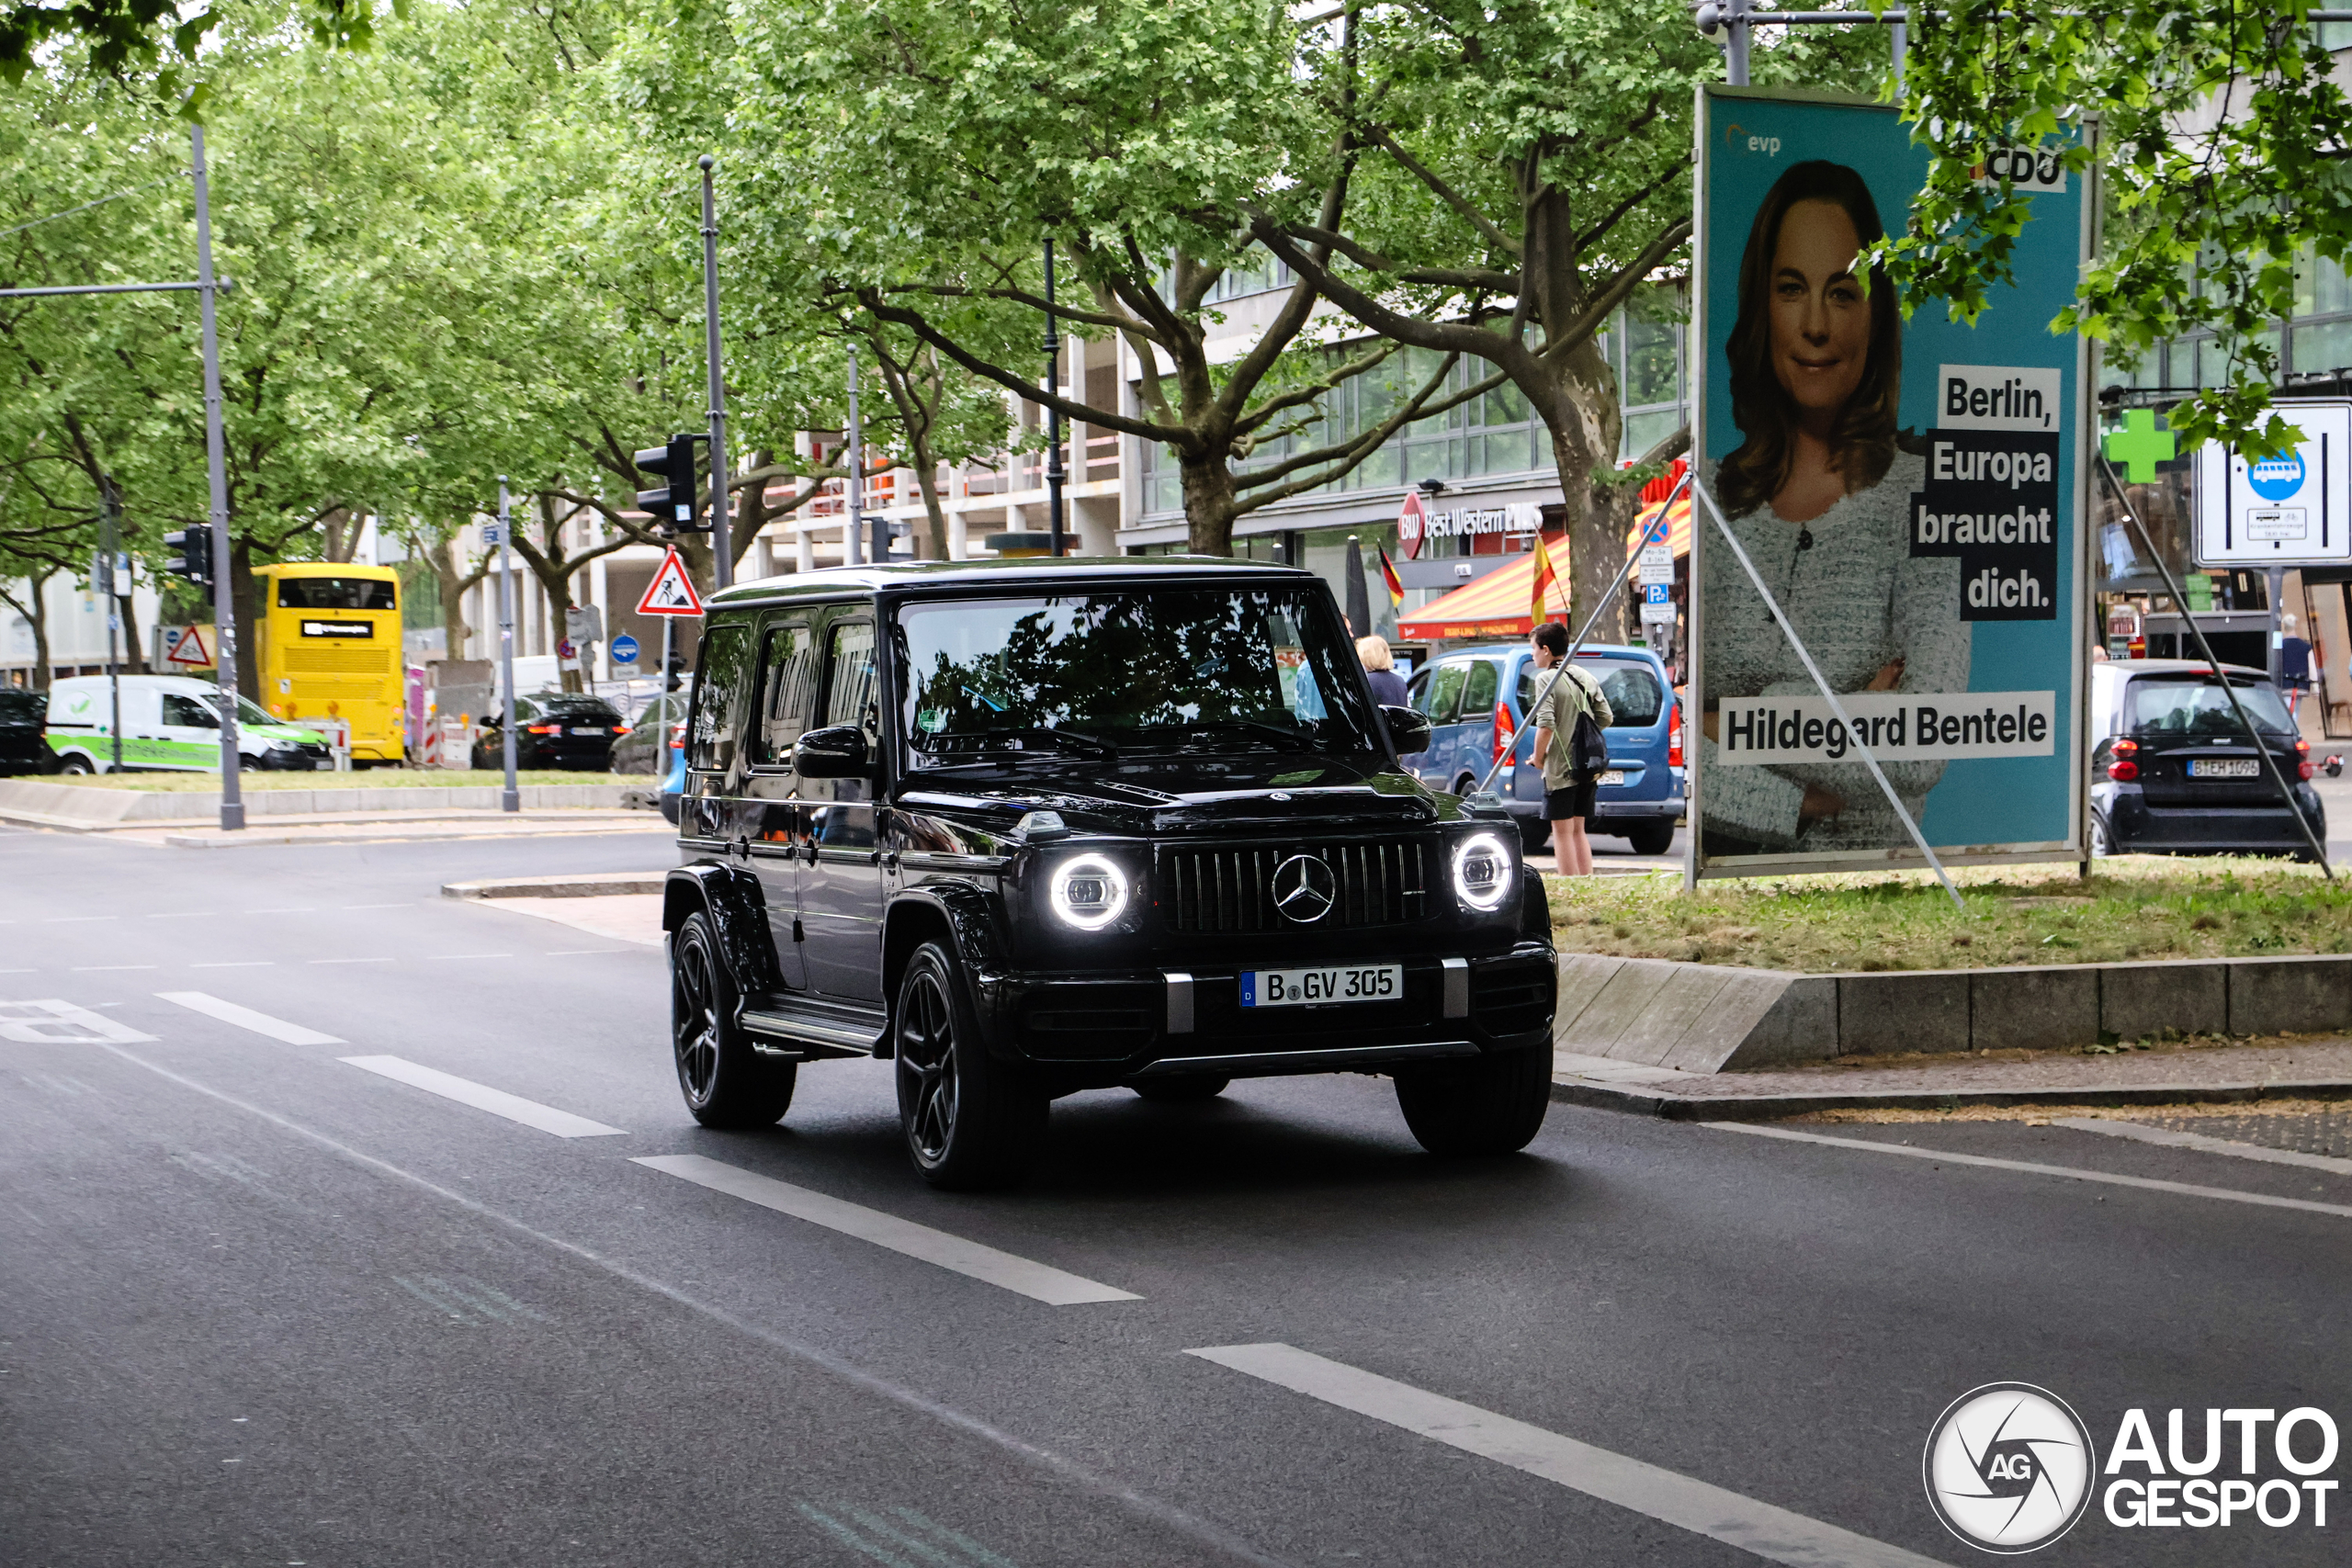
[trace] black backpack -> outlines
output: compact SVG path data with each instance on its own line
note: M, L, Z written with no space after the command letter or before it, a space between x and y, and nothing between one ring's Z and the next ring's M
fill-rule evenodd
M1605 770L1609 761L1605 733L1588 707L1578 713L1569 739L1569 762L1571 772L1578 775L1594 775ZM1571 666L1562 678L1576 679L1582 685L1583 673Z

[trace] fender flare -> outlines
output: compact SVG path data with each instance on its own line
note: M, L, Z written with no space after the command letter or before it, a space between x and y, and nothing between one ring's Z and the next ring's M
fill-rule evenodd
M907 954L900 948L912 949L902 934L910 919L937 919L944 922L956 954L969 977L1000 963L1005 950L1001 924L991 896L969 883L948 882L922 885L901 891L886 908L883 931L884 987L886 1004L891 999Z
M662 927L665 933L675 931L698 908L711 915L722 958L728 964L740 998L782 989L781 976L767 927L764 898L758 877L747 871L714 863L699 863L672 869L665 879Z

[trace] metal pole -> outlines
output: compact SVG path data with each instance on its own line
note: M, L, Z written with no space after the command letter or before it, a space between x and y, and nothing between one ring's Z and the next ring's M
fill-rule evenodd
M192 170L198 252L198 278L209 508L213 542L217 666L220 696L221 830L239 830L245 827L238 728L237 630L233 597L216 306L219 285L214 277L203 127L191 125Z
M98 559L94 562L93 585L105 597L107 612L107 662L112 708L109 728L112 739L112 772L122 772L122 718L117 643L120 625L119 598L116 578L117 560L119 547L118 521L110 478L100 477L101 522Z
M1892 76L1894 101L1900 102L1904 95L1904 74L1907 47L1907 20L1894 20L1890 26Z
M1884 774L1875 756L1769 589L1711 494L1694 483L1693 491L1704 502L1724 540L1733 553L1849 739L1852 750L1859 755L1956 907L1964 913L1966 908L1949 874Z
M2324 846L2300 807L2275 758L2256 729L2193 613L2188 610L2185 597L2145 526L2131 504L2122 485L2103 450L2098 453L2099 466L2124 516L2132 525L2163 579L2174 604L2181 607L2182 617L2242 727L2264 762L2316 860L2330 881L2335 877Z
M2284 568L2273 565L2267 570L2267 601L2268 608L2267 673L2274 690L2281 690L2283 657L2281 616L2284 594Z
M713 175L715 158L706 153L698 160L702 175L702 226L706 297L707 378L709 401L710 495L716 582L721 590L732 584L733 560L730 540L717 243Z
M1600 597L1571 641L1566 654L1554 666L1549 678L1530 701L1526 712L1540 711L1553 686L1565 673L1568 664L1640 559L1638 547L1628 558L1611 585ZM1474 794L1486 792L1503 763L1515 756L1515 744L1491 763ZM1661 504L1661 517L1690 483L1691 471L1688 468Z
M847 448L850 471L847 483L848 525L845 533L844 563L859 563L864 547L863 486L863 463L858 397L858 360L854 345L849 350L848 371L848 412Z
M505 475L499 476L500 565L498 573L502 678L503 696L502 736L503 779L501 809L508 813L519 812L519 792L516 775L515 697L513 660L514 593L512 576L510 502Z
M1728 0L1725 24L1727 30L1725 51L1727 84L1735 85L1749 85L1750 0Z
M1048 435L1046 478L1048 494L1049 554L1060 558L1065 547L1064 483L1066 479L1061 416L1058 408L1049 402L1045 409ZM1058 394L1061 350L1055 310L1054 245L1050 236L1044 241L1044 275L1046 308L1045 352L1046 356L1046 388L1049 393Z

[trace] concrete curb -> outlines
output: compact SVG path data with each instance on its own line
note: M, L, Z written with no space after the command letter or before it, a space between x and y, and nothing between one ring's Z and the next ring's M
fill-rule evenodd
M1679 1096L1655 1088L1555 1078L1550 1094L1554 1101L1685 1121L1773 1121L1826 1110L1956 1110L1963 1107L2038 1104L2092 1106L2183 1103L2232 1103L2279 1099L2352 1100L2352 1083L2335 1081L2153 1085L2105 1088L1834 1092L1717 1096Z
M666 880L666 872L580 875L557 875L470 880L442 885L442 896L464 899L514 898L526 897L557 898L661 894Z
M0 820L33 826L99 829L144 825L171 826L217 820L221 798L218 791L175 793L69 785L22 779L0 779ZM379 812L499 808L502 790L495 784L458 786L339 787L243 792L248 818L292 815L360 815ZM611 784L525 785L518 789L525 809L587 808L621 809L630 805L626 795L644 789L616 782Z
M354 824L345 831L289 831L249 829L229 833L166 833L160 841L168 847L205 850L269 847L437 842L467 840L660 833L666 838L673 835L666 823L650 827L637 820L605 818L551 822L545 818L521 818L506 816L486 816L468 823L442 818L452 825L421 832L400 831L398 823L383 823L373 829Z
M1555 1048L1580 1055L1704 1074L1875 1055L2008 1049L2055 1050L2092 1044L2105 1032L2132 1040L2164 1032L2257 1035L2352 1031L2352 953L1816 975L1571 953L1560 954Z

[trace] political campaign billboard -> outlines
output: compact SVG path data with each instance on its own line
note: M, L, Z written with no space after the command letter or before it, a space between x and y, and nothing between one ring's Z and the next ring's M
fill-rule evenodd
M2083 412L2085 345L2049 329L2070 301L2088 239L2089 194L2050 149L1991 149L1985 178L2007 170L2033 209L2014 250L2015 284L1996 287L1973 324L1951 320L1940 301L1921 301L1906 321L1894 286L1856 261L1872 242L1905 226L1928 163L1893 107L1841 98L1711 85L1700 93L1698 216L1691 343L1699 488L1692 546L1692 870L1703 876L1923 863L1904 815L1948 863L2072 857L2082 852L2086 583L2081 545L2088 452ZM1780 625L1782 616L1838 701L1834 706ZM1861 761L1865 745L1885 773L1894 802Z

